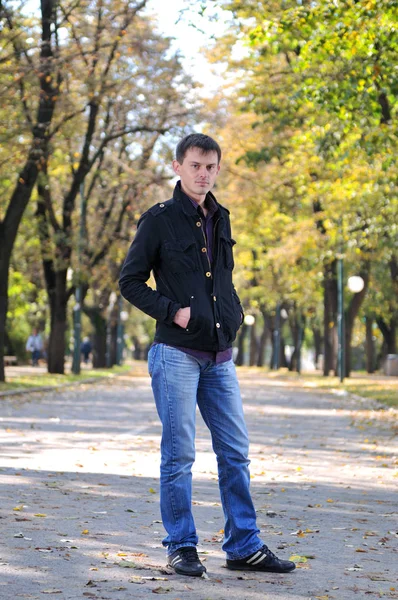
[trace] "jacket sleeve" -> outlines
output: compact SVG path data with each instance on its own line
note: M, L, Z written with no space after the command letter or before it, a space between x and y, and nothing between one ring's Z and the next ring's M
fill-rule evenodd
M182 305L161 294L147 285L151 271L158 259L160 247L160 241L155 217L148 211L139 220L135 237L130 247L122 268L119 283L121 293L125 299L142 311L160 322L172 324L176 313Z

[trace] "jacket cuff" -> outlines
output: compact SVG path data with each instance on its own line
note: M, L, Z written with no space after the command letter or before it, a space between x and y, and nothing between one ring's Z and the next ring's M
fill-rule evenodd
M182 309L182 305L178 303L170 303L170 307L168 313L168 315L164 322L167 324L171 324L174 322L174 318L177 312L181 307Z

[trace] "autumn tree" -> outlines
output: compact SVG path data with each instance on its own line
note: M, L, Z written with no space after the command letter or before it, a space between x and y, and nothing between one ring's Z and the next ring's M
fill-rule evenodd
M3 173L6 166L13 179L3 178L1 183L2 195L0 199L0 381L4 381L4 354L6 321L8 306L9 269L12 251L23 214L30 199L39 174L48 155L50 142L50 129L59 92L60 79L57 75L56 59L57 45L56 8L58 3L54 0L41 0L40 7L41 18L35 29L36 38L39 42L33 57L30 42L29 22L17 11L14 4L2 2L0 6L0 18L2 33L0 64L0 86L3 103L1 117L3 124L0 141L0 164ZM25 139L15 141L11 138L16 132ZM10 156L16 158L17 166L11 163Z

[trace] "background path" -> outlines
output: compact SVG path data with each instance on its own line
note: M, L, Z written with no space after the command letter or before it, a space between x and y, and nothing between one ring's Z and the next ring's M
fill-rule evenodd
M158 471L160 430L147 377L122 377L110 382L0 400L0 599L29 598L148 600L154 592L170 599L209 600L265 600L398 598L397 411L372 409L372 404L272 381L246 369L239 372L251 442L252 490L263 538L283 559L295 555L300 567L289 575L233 573L223 568L222 536L223 518L218 494L216 464L206 428L198 418L197 453L194 475L194 513L201 541L199 550L208 570L208 579L186 578L167 572L161 541L164 534L160 521Z

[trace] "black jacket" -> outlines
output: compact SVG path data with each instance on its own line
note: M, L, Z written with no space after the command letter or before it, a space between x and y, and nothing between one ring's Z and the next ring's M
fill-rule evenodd
M190 200L182 191L179 182L176 186L172 199L154 206L142 215L138 223L136 235L131 245L122 269L119 284L121 292L124 298L157 321L155 341L177 346L207 351L223 351L232 345L243 318L243 311L232 282L232 272L234 265L232 248L235 243L231 236L229 211L219 204L214 219L213 262L211 266L207 255L204 230L197 210ZM191 317L186 330L175 324L173 320L178 308L191 307ZM156 291L146 285L152 269L156 283Z

